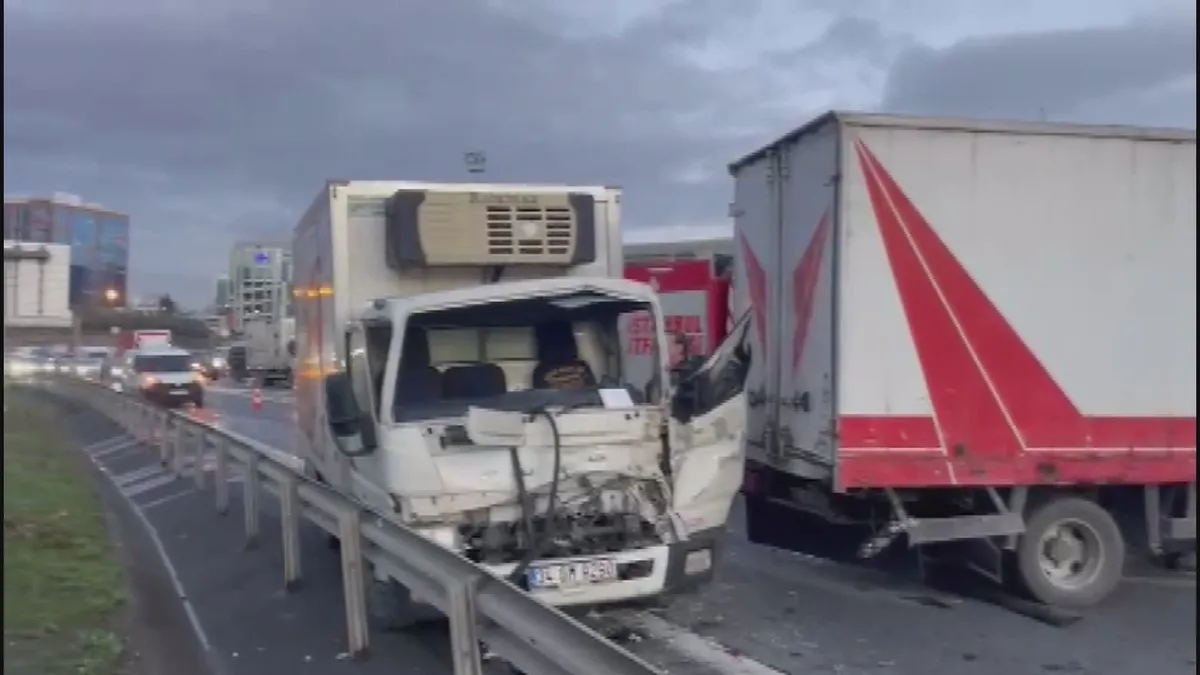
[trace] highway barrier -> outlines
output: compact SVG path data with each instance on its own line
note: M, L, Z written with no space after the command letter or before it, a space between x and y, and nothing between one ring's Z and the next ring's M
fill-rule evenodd
M649 675L661 672L557 609L543 603L472 562L305 475L301 459L182 413L163 409L89 381L58 374L45 381L48 389L91 406L158 450L163 464L205 489L209 471L205 461L211 458L212 491L217 515L229 512L231 468L243 466L242 497L246 546L255 547L259 541L261 502L264 491L275 495L280 502L284 587L297 593L302 576L300 525L303 518L340 539L348 650L353 655L363 655L370 645L364 584L372 573L365 559L448 616L455 675L479 675L483 672L480 643L527 675Z

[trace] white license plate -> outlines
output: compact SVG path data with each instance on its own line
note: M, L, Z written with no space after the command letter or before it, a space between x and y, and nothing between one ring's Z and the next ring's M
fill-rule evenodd
M617 564L614 559L604 558L542 565L529 569L526 573L529 589L561 588L616 581L618 577Z
M171 395L180 396L187 395L187 390L178 389L176 390L171 390L170 393Z

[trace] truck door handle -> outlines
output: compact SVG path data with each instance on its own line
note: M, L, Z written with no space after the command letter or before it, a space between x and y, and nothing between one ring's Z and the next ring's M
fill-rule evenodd
M747 393L747 402L750 407L759 407L767 402L767 397L765 393L765 389L761 389L757 390L753 390Z
M805 392L801 393L793 393L792 397L785 402L785 405L797 410L808 412L811 410L811 398L809 392Z

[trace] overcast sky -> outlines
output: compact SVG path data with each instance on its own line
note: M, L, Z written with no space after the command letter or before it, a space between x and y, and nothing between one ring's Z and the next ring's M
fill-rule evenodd
M1032 118L1196 127L1196 9L1191 0L420 0L4 0L4 188L6 194L70 193L132 214L132 280L135 293L169 292L192 306L211 301L215 276L225 271L228 246L237 238L284 237L326 178L465 179L463 151L484 149L490 180L617 184L626 188L626 239L663 239L725 229L731 186L725 163L829 107L1001 118Z

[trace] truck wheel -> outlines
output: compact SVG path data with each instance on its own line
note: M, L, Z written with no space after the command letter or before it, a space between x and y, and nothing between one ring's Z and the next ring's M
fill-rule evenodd
M1016 570L1023 588L1035 599L1048 605L1069 609L1079 609L1096 605L1107 597L1122 579L1126 545L1118 525L1109 513L1093 501L1075 496L1065 496L1043 503L1030 515L1016 552Z
M796 516L796 512L769 501L767 498L755 495L743 495L744 505L746 537L752 543L782 548L786 548L785 536L781 529L786 527L790 520Z
M372 578L368 583L366 602L369 616L379 629L386 631L400 631L423 624L436 622L445 619L435 607L413 601L411 593L405 586L393 580L382 581Z

